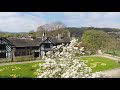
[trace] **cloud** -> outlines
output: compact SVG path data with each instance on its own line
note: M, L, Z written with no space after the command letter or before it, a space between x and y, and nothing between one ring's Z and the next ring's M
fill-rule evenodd
M119 25L120 21L119 23L120 16L120 12L77 12L73 13L75 12L71 13L73 12L67 13L68 12L64 13L64 14L66 18L66 23L68 23L68 25L75 25L79 27L91 26L96 27L109 27L116 28L120 28L120 23Z
M38 26L43 25L47 23L49 23L56 20L59 20L65 24L69 27L84 27L88 26L99 27L109 27L120 28L120 12L0 12L0 30L4 31L15 32L27 32L31 30L36 30Z
M3 31L18 32L27 32L31 30L36 30L37 27L46 23L46 20L39 15L39 18L37 15L37 17L28 13L29 14L21 13L16 12L18 13L12 12L3 12L5 13L1 12L0 13L0 29Z
M16 12L11 12L13 13L9 12L0 12L0 17L4 17L13 16L15 16L19 14Z

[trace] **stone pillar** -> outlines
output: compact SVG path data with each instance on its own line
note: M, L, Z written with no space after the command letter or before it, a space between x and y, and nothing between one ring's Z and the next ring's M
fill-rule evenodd
M15 48L13 48L12 51L12 63L15 58Z
M98 54L103 54L101 50L98 50Z

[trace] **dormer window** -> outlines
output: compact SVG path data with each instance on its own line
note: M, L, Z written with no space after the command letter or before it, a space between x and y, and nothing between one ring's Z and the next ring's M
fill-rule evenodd
M44 46L44 48L50 48L50 43L45 43Z

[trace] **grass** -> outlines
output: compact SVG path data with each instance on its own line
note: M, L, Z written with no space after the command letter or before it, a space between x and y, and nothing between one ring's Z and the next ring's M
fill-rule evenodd
M0 78L10 78L10 77L14 78L18 77L16 78L35 78L36 76L36 69L40 68L39 67L38 64L39 66L39 62L33 62L35 63L30 63L20 64L10 65L0 66ZM80 57L80 59L86 62L88 66L90 66L93 70L93 72L106 70L110 69L114 69L115 68L120 67L120 65L115 61L107 58L99 57L88 56L86 57Z
M14 77L23 78L35 78L36 77L35 72L37 68L38 70L39 66L38 67L39 63L37 62L38 63L35 62L33 63L20 64L10 65L0 66L0 78L8 78L12 77L16 78Z
M118 62L107 58L101 57L95 57L89 56L91 57L81 57L81 60L85 61L87 65L91 67L93 71L94 72L98 71L102 71L116 68L120 67L120 64L118 63L116 63Z
M113 51L115 52L111 51L106 51L105 53L117 56L120 56L120 51Z

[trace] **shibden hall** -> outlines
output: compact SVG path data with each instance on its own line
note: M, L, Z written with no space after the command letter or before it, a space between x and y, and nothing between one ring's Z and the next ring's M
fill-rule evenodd
M45 52L51 51L49 52L54 53L53 46L55 46L59 45L63 43L63 44L67 44L70 43L70 37L60 37L60 35L57 36L59 37L44 37L33 39L32 37L22 38L7 38L1 37L0 40L0 58L12 58L13 60L13 57L22 56L34 56L34 58L38 58L41 57L47 53Z

